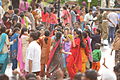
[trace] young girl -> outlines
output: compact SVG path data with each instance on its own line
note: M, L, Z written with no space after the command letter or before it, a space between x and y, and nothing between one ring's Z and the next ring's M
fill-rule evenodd
M29 39L28 32L27 28L22 28L21 33L19 37L18 44L18 52L17 59L19 63L20 71L23 72L24 72L25 63L26 55L26 50L29 44Z
M65 51L66 52L70 52L71 45L70 36L69 30L70 32L69 28L65 28L64 30L63 43L63 48ZM66 54L64 54L65 60L65 62L68 55Z
M63 40L62 44L63 42L63 48L65 52L70 52L71 47L71 43L70 36L72 36L70 33L70 29L69 28L65 28L64 30L64 34L62 38ZM68 54L63 54L64 66L64 71L65 75L67 75L66 72L67 74L66 64L67 64L66 60L68 56Z
M41 73L42 75L40 76L44 77L45 73L45 66L47 63L49 59L49 55L50 51L51 41L50 33L47 29L44 34L44 37L42 39L42 46L41 44L42 49L41 60Z
M13 34L10 39L10 41L12 41L16 39L16 42L10 46L10 50L12 61L12 70L18 69L17 68L17 60L18 46L18 38L20 29L16 27L13 32Z
M101 31L99 29L95 29L94 33L91 37L92 41L91 42L92 52L95 48L95 44L97 43L101 44Z
M102 46L98 43L96 43L95 46L95 50L93 50L92 54L93 58L92 69L98 71L99 71L100 67L101 54L100 46Z

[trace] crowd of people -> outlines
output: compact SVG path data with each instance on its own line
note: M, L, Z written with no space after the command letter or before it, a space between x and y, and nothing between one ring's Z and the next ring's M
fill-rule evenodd
M33 0L21 0L19 4L17 5L13 1L15 0L12 0L12 3L7 9L1 6L0 7L0 74L4 74L8 63L12 63L12 67L13 73L18 74L23 76L24 78L20 79L20 80L24 80L26 77L26 80L33 80L40 79L48 77L51 80L63 80L63 78L70 77L70 80L97 80L98 75L99 76L97 72L98 72L101 66L100 64L101 56L102 56L101 47L106 45L104 41L108 39L108 42L111 47L112 45L112 51L115 50L116 55L115 58L116 66L114 69L117 75L118 80L120 79L119 76L120 76L119 71L120 51L120 47L119 43L120 35L119 25L120 21L120 12L110 11L101 11L100 12L99 7L94 7L89 10L87 10L86 6L86 2L83 2L81 8L78 4L72 5L66 4L58 9L57 3L52 4L48 4L47 6L43 5L40 1L36 2ZM103 66L104 65L107 69L107 67L104 60ZM20 72L15 71L19 68ZM58 17L57 13L60 13L60 16ZM6 77L6 75L1 75L2 77ZM101 79L104 80L109 80L107 79ZM0 79L0 80L4 80L5 79ZM28 79L31 78L33 79ZM111 53L112 56L112 52Z

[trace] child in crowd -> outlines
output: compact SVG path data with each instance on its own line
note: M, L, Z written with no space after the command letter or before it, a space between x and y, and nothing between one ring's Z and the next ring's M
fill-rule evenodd
M99 29L95 29L94 33L91 37L92 41L91 42L92 52L95 48L95 44L97 43L101 44L101 31Z
M96 43L95 46L95 50L93 50L92 54L93 58L92 69L98 71L99 71L100 67L101 54L100 46L102 46L98 43Z
M20 31L20 29L16 27L13 32L13 34L10 39L11 41L16 40L16 42L10 46L10 50L12 61L12 70L16 69L17 67L17 59L18 45L18 39Z

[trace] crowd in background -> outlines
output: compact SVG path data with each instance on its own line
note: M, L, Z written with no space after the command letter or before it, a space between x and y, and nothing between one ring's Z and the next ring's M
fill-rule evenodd
M97 73L101 67L100 62L102 54L101 51L101 46L106 46L107 44L103 41L107 40L112 49L113 52L114 49L116 54L115 58L116 66L114 69L117 75L117 80L119 80L120 78L119 68L120 54L120 44L119 46L120 32L119 28L120 26L120 12L114 11L100 11L98 7L93 6L90 10L87 10L86 4L87 3L83 1L82 6L76 5L78 4L72 5L66 4L62 6L58 10L58 4L56 3L52 3L47 5L43 5L41 1L36 2L33 0L29 1L25 0L21 0L20 2L16 0L10 0L11 4L8 6L9 5L0 6L0 74L4 74L8 63L12 63L12 67L13 73L21 75L26 77L25 77L19 80L23 80L26 78L26 80L30 80L32 79L27 79L32 77L33 79L34 80L46 77L50 78L50 80L63 80L63 78L70 77L70 80L97 80L98 75ZM115 80L113 79L109 79L109 77L106 78L101 80ZM20 72L15 71L18 67L20 70ZM103 65L107 68L105 62L101 65ZM2 77L6 77L6 75L1 75ZM58 13L60 13L60 17L58 17ZM37 77L34 75L36 73ZM4 80L5 79L0 79L0 80ZM2 4L4 3L3 1ZM93 70L88 70L91 69Z

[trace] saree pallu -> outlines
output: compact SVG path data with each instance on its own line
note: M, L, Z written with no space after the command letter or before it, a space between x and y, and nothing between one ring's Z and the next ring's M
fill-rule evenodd
M55 71L59 68L63 69L63 58L61 53L60 52L60 51L62 48L60 41L60 40L56 42L55 43L55 44L53 48L50 53L49 60L47 64L47 68L49 69L47 69L49 73L54 73L54 71Z
M60 39L56 44L56 46L51 50L49 58L47 65L47 67L48 69L50 65L54 56L58 46L59 46L60 42Z

